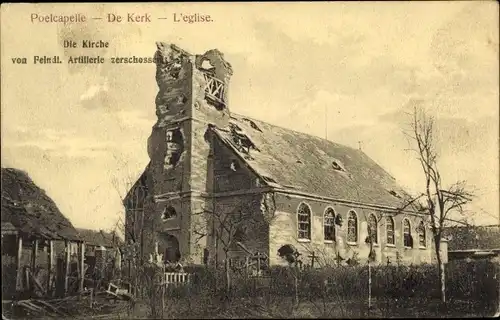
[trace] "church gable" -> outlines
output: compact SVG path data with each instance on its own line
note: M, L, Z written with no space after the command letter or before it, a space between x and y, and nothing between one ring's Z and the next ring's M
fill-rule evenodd
M240 157L229 149L222 143L218 140L214 139L213 151L214 171L213 170L214 178L214 184L215 192L221 192L252 189L260 186L259 180L258 176L254 173Z
M125 209L130 210L138 210L138 209L142 210L144 207L144 203L149 191L147 183L147 176L149 173L150 168L149 164L145 169L141 175L130 189L124 199L123 202Z

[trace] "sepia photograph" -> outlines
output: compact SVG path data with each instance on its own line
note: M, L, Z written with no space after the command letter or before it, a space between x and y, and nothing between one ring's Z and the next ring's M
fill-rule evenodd
M1 5L1 186L2 320L27 319L280 319L483 318L500 316L499 2L495 1L459 1L319 2L70 3L5 3Z

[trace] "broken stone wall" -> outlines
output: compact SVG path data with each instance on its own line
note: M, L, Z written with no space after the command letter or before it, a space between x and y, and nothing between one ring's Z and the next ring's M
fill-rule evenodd
M182 121L191 118L192 92L192 63L194 58L182 50L172 45L157 43L157 51L155 57L157 61L156 79L159 90L155 100L157 121L148 140L148 154L151 160L150 168L152 175L152 187L155 195L186 190L190 185L184 175L189 174L189 152L190 148L189 137L191 129L188 122Z
M211 144L212 138L207 130L209 125L211 125L223 128L228 126L230 115L228 105L228 93L229 83L232 73L232 69L229 63L224 60L223 54L216 50L210 50L204 54L196 56L192 74L192 99L193 101L192 112L193 119L190 137L191 141L191 182L190 187L195 190L211 190L212 185L209 159L211 155Z
M172 198L157 199L156 203L149 203L145 210L144 231L143 239L144 245L143 249L145 258L148 258L150 254L154 253L156 241L161 242L162 238L169 236L175 237L179 243L179 250L183 261L189 260L190 250L189 241L190 237L189 228L189 214L191 205L191 201L189 197L182 197L176 196ZM176 212L176 216L165 216L165 212L170 212L172 209Z
M193 70L193 115L196 119L204 122L213 124L221 129L228 126L230 115L228 104L228 96L230 80L233 73L231 65L224 59L224 55L219 51L215 49L207 51L204 55L197 55L195 59L195 67Z
M227 106L227 96L229 81L232 71L231 66L223 59L223 55L218 50L211 50L202 55L192 55L174 45L158 42L155 57L157 61L156 79L159 90L155 100L157 121L148 140L148 153L151 160L149 184L152 196L163 199L157 203L152 202L151 209L147 213L148 242L154 247L155 236L160 232L176 233L180 244L183 257L199 260L199 251L206 246L193 239L192 224L198 223L199 217L193 214L200 201L204 207L210 206L210 198L207 194L211 191L212 180L209 157L211 153L210 142L205 135L210 124L222 127L227 125L229 118L229 110ZM176 220L162 221L161 216L165 206L171 206L176 208L178 215ZM182 199L181 203L174 199Z

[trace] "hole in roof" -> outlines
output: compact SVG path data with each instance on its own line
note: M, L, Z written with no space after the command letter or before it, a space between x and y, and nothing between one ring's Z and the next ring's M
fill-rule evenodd
M395 197L397 198L401 198L401 197L396 191L392 190L390 190L389 193Z
M232 142L235 147L241 152L243 152L247 154L249 154L251 148L257 151L260 151L252 141L247 135L244 130L243 131L240 127L233 123L230 123L230 130L232 138Z
M236 171L240 168L239 163L235 160L233 159L230 164L230 168L232 171Z
M338 162L334 160L333 162L332 160L332 166L335 170L344 171L344 170L340 164L338 163L340 162Z
M230 122L229 125L230 129L235 131L243 133L245 131L235 123L234 122Z
M262 131L257 125L255 122L247 118L242 118L242 120L247 121L253 129L257 130L258 131L262 132Z
M266 176L262 176L262 177L265 181L273 183L277 183L273 178Z

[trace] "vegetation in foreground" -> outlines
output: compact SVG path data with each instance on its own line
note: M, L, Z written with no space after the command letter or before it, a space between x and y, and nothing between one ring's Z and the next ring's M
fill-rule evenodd
M497 310L499 303L499 279L497 275L498 265L488 261L452 261L447 266L447 292L448 300L445 304L440 301L440 288L437 281L438 275L435 266L406 266L390 265L371 267L372 286L368 287L368 271L366 266L339 266L320 269L298 270L292 268L274 267L266 272L267 276L257 278L245 277L236 273L232 274L230 291L227 290L225 270L218 271L202 268L187 270L197 276L188 286L162 288L153 282L154 273L149 274L150 278L139 282L142 286L135 302L117 301L113 309L105 308L100 310L90 308L87 299L73 299L72 316L76 319L90 319L96 317L100 319L146 319L245 318L321 318L450 317L491 317ZM18 315L16 319L29 318ZM38 315L37 319L44 318Z

